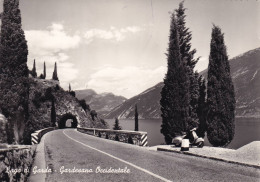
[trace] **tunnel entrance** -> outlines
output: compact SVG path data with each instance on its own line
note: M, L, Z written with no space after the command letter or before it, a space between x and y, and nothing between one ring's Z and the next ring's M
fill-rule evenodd
M60 129L67 128L77 128L78 122L76 116L73 115L69 113L63 115L62 116L59 122L59 127Z

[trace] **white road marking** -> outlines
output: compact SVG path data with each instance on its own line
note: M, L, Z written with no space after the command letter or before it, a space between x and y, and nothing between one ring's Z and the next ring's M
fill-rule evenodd
M92 149L97 151L110 157L117 160L127 164L146 173L155 177L163 181L168 182L173 182L163 177L153 173L147 170L136 165L124 160L114 156L110 154L95 148L85 144L77 140L76 140L69 136L64 132L65 130L63 132L63 134L72 140L83 145L84 146Z

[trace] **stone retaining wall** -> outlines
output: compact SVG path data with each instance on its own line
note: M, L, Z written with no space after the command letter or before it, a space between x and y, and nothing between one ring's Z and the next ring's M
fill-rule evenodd
M1 182L5 182L22 181L20 182L26 181L26 180L30 173L30 169L33 162L33 158L35 151L35 146L9 146L9 148L1 149L0 150L0 180Z
M128 143L141 146L146 146L148 142L147 141L147 132L139 131L118 130L103 129L89 128L77 128L78 131L84 133L107 139L114 140L121 142Z

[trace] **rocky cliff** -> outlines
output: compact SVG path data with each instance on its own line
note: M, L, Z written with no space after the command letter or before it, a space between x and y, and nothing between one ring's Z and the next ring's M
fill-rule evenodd
M53 99L56 113L56 121L55 126L59 127L61 119L66 120L65 116L71 119L76 118L78 126L85 127L107 128L107 124L101 119L97 116L93 117L92 118L89 110L84 110L77 99L68 92L63 90L59 85L59 81L40 79L34 78L30 78L29 105L29 119L27 124L25 130L28 134L26 139L28 140L31 132L37 130L55 125L51 121L51 113L52 103Z

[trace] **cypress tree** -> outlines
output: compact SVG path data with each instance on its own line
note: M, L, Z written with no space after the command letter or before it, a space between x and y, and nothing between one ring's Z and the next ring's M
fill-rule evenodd
M45 79L46 77L46 70L45 61L44 64L43 72L40 76L40 79Z
M19 0L4 0L3 5L2 22L1 27L0 50L0 106L4 115L7 117L8 121L7 129L8 143L16 142L19 143L23 143L24 130L28 117L28 104L29 90L28 77L29 71L27 65L27 59L28 51L27 42L25 39L24 31L22 30L21 19L21 15L19 7Z
M51 115L51 122L52 126L56 126L56 123L55 125L56 121L56 111L55 106L54 99L52 99Z
M161 92L161 98L160 103L161 107L162 117L161 133L164 135L166 144L170 144L173 137L181 134L182 132L187 131L187 125L190 120L189 113L189 106L190 102L189 93L189 89L190 85L188 71L186 60L181 60L181 59L178 28L176 20L174 12L171 17L170 33L169 40L169 46L168 50L167 57L168 68L167 73L164 79L164 85Z
M190 130L196 127L198 127L199 123L199 119L197 113L198 106L199 92L199 82L198 84L199 74L196 72L192 72L194 71L190 72L189 71L190 88L189 86L190 101L189 108L189 112L190 120L189 118L187 130Z
M179 4L179 8L175 10L176 12L177 22L179 35L179 38L180 52L182 60L184 60L185 59L189 68L193 71L194 68L199 59L200 58L194 59L194 54L196 53L196 49L191 50L191 43L192 35L188 28L186 26L186 22L185 17L186 19L184 4L183 6L184 1Z
M135 131L139 131L138 120L138 114L137 103L135 106Z
M71 86L69 82L69 92L71 92Z
M32 72L32 75L35 79L37 76L36 67L35 58L34 60Z
M189 130L193 128L198 126L198 122L199 122L197 114L198 100L199 94L198 77L198 73L194 73L194 68L199 59L194 59L194 56L196 52L196 48L191 50L191 43L192 35L188 28L186 26L186 22L185 18L186 18L184 5L184 1L179 4L179 8L176 10L176 16L178 28L179 36L180 53L182 61L186 61L186 66L187 64L189 78L190 82L190 86L189 90L190 94L190 100L189 111L190 119L188 123L187 129Z
M119 126L119 122L118 118L115 118L115 123L113 129L114 130L121 130L122 129L120 125Z
M205 79L201 76L200 75L198 80L199 84L199 95L198 104L197 113L199 120L200 121L198 126L197 133L198 136L203 138L205 137L205 133L207 128L206 123L206 116L207 112L206 103L206 88Z
M209 142L214 146L224 146L231 142L234 136L235 126L234 122L235 100L234 88L231 77L226 47L224 41L224 34L222 33L220 28L214 25L212 30L211 39L208 72L207 100L208 109L207 122L207 134Z
M43 79L46 79L46 69L45 60L44 62L44 66L43 75Z
M59 80L57 74L57 65L55 61L55 63L54 70L52 78L54 80Z

